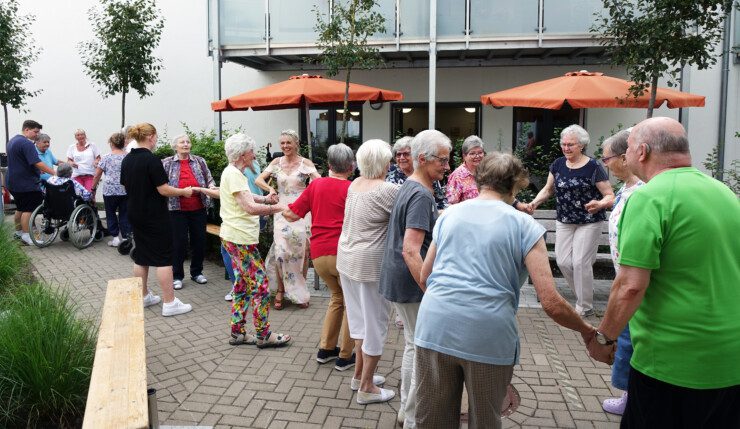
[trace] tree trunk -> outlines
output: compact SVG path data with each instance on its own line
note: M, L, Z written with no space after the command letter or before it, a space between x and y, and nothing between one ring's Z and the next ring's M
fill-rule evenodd
M656 73L652 78L651 86L650 91L650 97L648 109L647 114L647 118L653 118L653 111L657 93L658 81L659 76Z
M347 125L347 121L349 113L348 108L348 101L349 93L350 79L351 69L347 69L346 77L345 82L345 89L343 109L343 120L340 139L340 143L345 143L346 129Z
M9 132L8 113L7 104L3 103L4 116L5 122L5 139L6 145L9 140ZM7 147L6 146L6 151L7 151Z
M125 111L126 95L126 91L122 91L122 99L121 112L122 116L121 123L121 128L122 130L125 126Z

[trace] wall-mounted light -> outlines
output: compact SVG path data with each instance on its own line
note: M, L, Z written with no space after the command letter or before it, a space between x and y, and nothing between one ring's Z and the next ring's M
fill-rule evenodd
M350 114L353 116L359 116L360 114L360 112L352 111L350 111Z
M468 113L474 113L478 110L474 107L467 107L463 109Z
M412 108L402 108L402 113L405 114L409 113L414 109Z

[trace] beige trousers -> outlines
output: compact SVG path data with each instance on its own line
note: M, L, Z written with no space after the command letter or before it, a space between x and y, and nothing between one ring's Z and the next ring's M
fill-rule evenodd
M343 359L349 359L353 353L354 343L350 337L345 307L344 298L339 278L339 274L336 268L336 255L327 255L313 259L313 263L315 271L324 281L327 285L331 293L331 295L324 319L319 348L326 350L334 350L339 341L340 349L339 357Z

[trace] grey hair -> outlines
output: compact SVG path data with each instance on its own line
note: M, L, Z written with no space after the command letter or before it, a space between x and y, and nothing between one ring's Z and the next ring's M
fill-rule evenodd
M688 138L684 129L679 133L673 133L669 130L659 126L655 123L651 123L635 128L632 132L633 139L639 144L646 143L648 152L663 153L673 152L686 154L690 153Z
M231 162L236 161L241 155L249 151L253 151L256 143L253 138L243 133L238 133L227 138L224 145L225 153L230 163Z
M406 136L405 137L399 138L394 144L392 148L392 157L396 158L395 157L398 151L409 148L410 149L413 138L414 137Z
M291 138L296 145L299 145L300 143L299 135L298 134L295 130L291 129L286 129L281 131L280 135L283 136L287 136Z
M331 170L337 173L347 173L352 171L354 166L354 153L350 147L342 143L338 143L330 146L327 151L327 162Z
M481 138L475 135L471 135L466 138L465 139L462 145L462 154L463 156L467 155L470 150L477 147L483 148L484 143Z
M450 139L440 131L434 130L424 130L417 134L413 139L411 145L411 152L414 168L417 169L419 162L419 155L423 154L426 160L437 155L441 149L451 150L452 148Z
M178 141L179 140L184 137L189 139L189 137L187 134L183 133L176 136L171 140L170 145L174 151L176 148Z
M57 172L57 176L59 177L66 178L70 178L72 175L73 170L72 166L68 163L61 163L58 165Z
M630 130L623 130L605 140L602 147L605 151L608 147L613 155L621 155L625 154L628 146L627 141L630 134Z
M81 134L86 135L86 134L85 130L84 130L80 128L79 128L75 130L74 135Z
M574 124L567 127L561 131L560 135L560 139L561 143L567 135L571 135L575 136L580 146L584 149L586 148L590 141L590 137L587 131L582 127L576 124Z
M384 178L387 173L387 168L392 156L390 145L385 141L378 139L371 139L362 144L358 150L356 156L358 166L361 176L368 179L375 179Z
M50 137L49 135L44 133L41 133L37 136L36 141L37 142L50 142Z

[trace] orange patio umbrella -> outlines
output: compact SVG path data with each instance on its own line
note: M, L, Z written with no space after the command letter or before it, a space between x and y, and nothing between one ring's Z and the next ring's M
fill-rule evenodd
M632 82L617 78L606 76L598 72L579 71L567 73L563 76L529 84L481 96L481 103L499 107L508 106L553 109L560 109L566 101L572 108L648 108L650 96L649 88L640 96L636 98L629 94L629 88ZM668 108L701 107L705 106L705 97L697 95L659 87L654 105L656 108L667 102Z
M346 88L345 82L323 78L317 75L304 74L299 76L292 76L287 80L228 98L212 102L211 106L213 111L259 110L272 110L305 107L306 125L306 135L310 139L311 131L309 106L314 105L323 105L343 102ZM403 99L403 93L358 84L350 83L349 88L348 101L352 102L363 101L378 102L395 101Z

